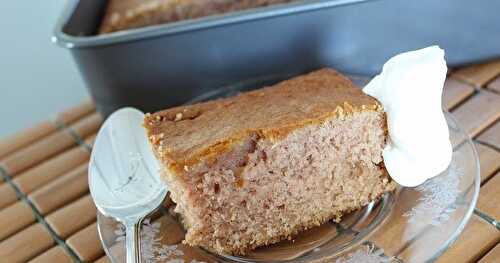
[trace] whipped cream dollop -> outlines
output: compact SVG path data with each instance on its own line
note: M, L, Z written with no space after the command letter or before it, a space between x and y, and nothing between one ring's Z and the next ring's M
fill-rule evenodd
M444 51L437 46L426 48L397 55L386 62L381 73L374 78L363 90L367 94L375 98L382 104L387 116L389 139L383 151L384 163L389 174L396 182L403 186L410 187L416 186L446 170L452 159L452 147L449 136L449 132L442 108L442 94L447 71L447 67L444 57Z

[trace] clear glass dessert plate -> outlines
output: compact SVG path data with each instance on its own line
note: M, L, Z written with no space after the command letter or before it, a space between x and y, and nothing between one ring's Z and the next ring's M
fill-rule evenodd
M472 213L478 197L480 184L479 165L477 153L471 141L451 115L446 112L446 117L454 150L452 162L448 169L436 177L415 188L400 188L359 210L344 216L340 223L329 222L321 226L305 231L289 241L283 241L277 244L260 248L243 257L213 254L200 248L190 247L182 243L185 232L171 211L174 205L168 198L160 208L143 221L141 231L141 248L142 262L184 262L188 263L205 262L424 262L436 260L459 236ZM106 253L114 263L125 262L124 227L115 220L98 213L97 220L99 235ZM238 83L216 90L194 99L190 103L235 95L239 92L274 83L289 76L270 76ZM370 79L358 76L350 76L353 81L363 87ZM433 127L421 127L425 129Z

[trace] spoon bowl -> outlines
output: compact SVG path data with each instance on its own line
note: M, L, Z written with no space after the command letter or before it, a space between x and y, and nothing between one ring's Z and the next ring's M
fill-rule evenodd
M97 208L102 214L114 218L124 224L126 228L126 237L127 263L139 262L138 233L138 225L143 218L157 208L163 201L168 191L167 187L163 184L158 175L159 166L151 150L145 130L142 126L144 115L141 111L133 108L123 108L113 113L104 123L99 131L92 150L89 167L89 186L92 197Z

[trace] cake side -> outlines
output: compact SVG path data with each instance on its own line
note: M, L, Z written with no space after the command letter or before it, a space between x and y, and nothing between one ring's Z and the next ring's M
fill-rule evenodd
M135 28L197 18L214 15L260 7L276 4L289 2L292 0L195 0L110 0L104 17L99 30L100 34L108 33L126 29Z
M309 74L291 79L272 86L249 92L233 97L193 105L177 107L151 114L146 116L144 124L148 132L148 136L158 157L168 169L179 173L203 161L215 160L218 156L231 150L234 145L241 143L244 139L254 135L273 141L279 140L291 132L299 128L324 122L327 118L343 118L347 115L359 112L383 111L380 104L374 99L366 95L349 80L332 69L322 69Z
M291 237L302 230L317 226L331 219L340 220L341 215L361 207L378 198L384 193L394 189L395 185L388 176L383 166L381 155L386 136L386 125L384 113L376 110L351 113L341 118L332 116L319 123L298 128L279 140L273 140L252 134L233 146L232 150L218 156L216 162L202 162L179 174L167 169L164 174L170 188L172 200L177 203L176 212L182 215L187 231L185 242L193 246L201 246L216 253L233 254L244 254L257 247L274 243Z
M323 69L273 86L242 94L235 97L175 108L148 115L144 121L155 153L164 166L163 176L169 186L172 198L187 230L185 242L193 246L200 246L217 253L232 254L244 254L257 247L274 243L291 237L301 231L321 224L331 219L339 220L342 214L357 209L378 198L395 187L382 164L381 152L386 142L386 123L385 114L376 100L364 94L347 79L333 70Z

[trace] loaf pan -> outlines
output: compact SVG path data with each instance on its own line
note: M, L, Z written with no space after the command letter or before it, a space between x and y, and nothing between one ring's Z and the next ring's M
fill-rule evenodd
M327 66L347 73L369 75L377 73L387 59L397 53L436 44L444 48L449 66L455 66L500 57L500 20L498 15L500 1L434 0L320 0L302 1L192 20L123 31L105 35L96 35L107 1L99 0L70 1L55 28L53 40L60 45L69 49L100 112L106 116L116 109L125 106L133 106L149 112L184 103L222 86L253 79L296 74Z

